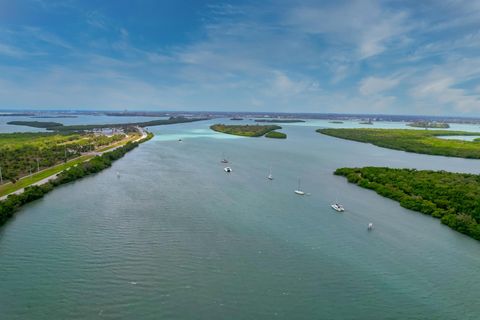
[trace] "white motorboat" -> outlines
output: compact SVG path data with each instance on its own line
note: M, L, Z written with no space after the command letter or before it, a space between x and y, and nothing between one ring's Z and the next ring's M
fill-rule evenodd
M374 229L374 227L373 223L370 222L368 225L367 229L370 231Z
M226 167L225 166L224 171L228 173L232 172L232 169L230 167Z
M346 210L344 208L341 204L337 203L335 203L331 205L332 208L338 212L342 212Z

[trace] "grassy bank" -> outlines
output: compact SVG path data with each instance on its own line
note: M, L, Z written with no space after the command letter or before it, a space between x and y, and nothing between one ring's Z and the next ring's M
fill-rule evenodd
M153 134L149 133L147 137L137 142L129 142L123 146L99 156L94 157L88 161L81 162L59 173L57 178L39 186L30 186L26 188L23 193L10 195L6 200L0 202L0 225L6 222L19 208L28 203L41 198L56 187L66 184L92 174L97 173L111 166L114 161L121 158L128 152L132 150L142 143L152 138Z
M110 136L87 134L32 133L31 133L8 133L0 135L0 165L4 182L9 180L15 182L20 178L37 171L57 165L78 157L83 153L104 148L113 144L122 143L126 137L124 134L117 134Z
M14 183L10 183L4 184L0 186L0 197L4 196L11 193L29 186L35 183L47 178L64 170L68 168L76 165L80 163L88 160L94 157L93 155L86 155L80 157L58 165L49 168L21 179Z
M438 138L437 136L448 136L463 135L479 136L480 133L476 133L459 131L437 130L420 130L398 129L318 129L317 132L334 137L373 144L377 146L382 147L410 152L433 155L439 155L453 157L480 159L480 143L477 141L468 141L445 139Z
M334 174L346 177L350 183L354 183L364 188L371 189L383 196L397 201L403 207L423 213L441 219L442 223L457 231L465 234L475 239L480 240L480 195L480 176L471 174L452 173L443 171L431 171L427 170L419 171L411 169L396 169L377 167L367 167L363 168L341 168L336 170Z
M280 126L274 125L232 125L216 124L209 127L215 131L233 135L249 137L260 137L270 132L281 128Z

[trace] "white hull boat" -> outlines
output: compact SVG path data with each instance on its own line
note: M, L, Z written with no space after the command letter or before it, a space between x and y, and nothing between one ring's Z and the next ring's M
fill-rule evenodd
M305 192L301 190L301 186L300 179L298 181L298 188L295 190L294 191L295 194L300 195L305 195Z
M338 212L342 212L346 210L344 208L341 204L335 203L330 206L334 209L334 210Z

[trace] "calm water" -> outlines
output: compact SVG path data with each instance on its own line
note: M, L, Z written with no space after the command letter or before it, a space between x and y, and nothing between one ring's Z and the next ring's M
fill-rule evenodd
M333 138L317 134L313 130L329 122L316 121L312 123L284 125L288 138L284 141L232 137L207 130L211 121L152 128L157 137L128 154L110 169L58 189L41 200L28 205L0 230L0 311L3 319L480 319L480 243L451 230L430 217L403 209L396 203L348 183L342 178L331 175L336 167L370 165L473 172L480 171L479 161L411 154ZM338 215L328 205L336 198L345 205L347 212ZM231 161L232 175L225 174L220 160L223 151ZM294 195L298 177L309 196L302 197ZM376 229L372 232L366 232L367 222L374 222ZM265 179L271 165L275 181ZM385 124L401 127L405 124Z

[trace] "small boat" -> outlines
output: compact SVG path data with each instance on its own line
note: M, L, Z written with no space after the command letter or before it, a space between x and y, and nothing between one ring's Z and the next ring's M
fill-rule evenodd
M367 229L370 231L374 229L374 227L373 223L370 222L368 225Z
M305 195L305 192L301 190L301 186L300 179L298 179L298 188L295 190L294 191L295 194L300 195Z
M178 142L182 142L182 139L178 139Z
M224 153L221 154L223 155L222 158L221 163L228 163L229 162L226 158Z
M271 168L270 167L269 176L268 174L267 179L272 180L273 180L273 177Z
M225 166L224 171L228 173L232 172L232 169L230 167L226 167Z
M335 203L331 205L332 208L338 212L342 212L346 210L344 208L341 204L337 203Z
M120 172L117 171L116 174L119 179L120 176Z

